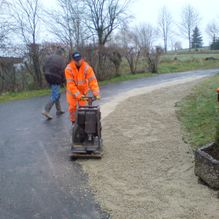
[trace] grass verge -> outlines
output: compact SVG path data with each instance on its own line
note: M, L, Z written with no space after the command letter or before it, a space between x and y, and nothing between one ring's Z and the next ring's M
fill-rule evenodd
M0 96L0 103L3 103L9 101L16 100L27 99L32 97L39 96L49 95L51 91L49 90L51 89L40 89L42 90L37 90L18 92L8 92L1 95ZM117 83L123 81L132 80L140 78L149 77L153 75L152 73L142 73L138 74L127 74L112 78L112 79L99 82L100 87L109 83ZM63 92L63 89L62 90Z
M203 145L215 141L216 124L218 121L218 107L216 89L219 85L219 73L215 76L207 79L197 86L193 88L193 92L188 96L181 101L177 103L177 115L179 119L182 123L182 125L185 131L184 136L185 141L191 145L193 149L195 149Z
M159 66L159 72L162 73L168 73L181 72L195 70L201 69L205 69L218 68L219 66L219 61L217 60L210 60L206 61L202 59L198 60L192 61L175 61L165 62L161 62Z
M21 92L8 92L1 95L0 96L0 103L6 102L8 101L17 100L26 99L37 96L42 96L47 95L51 92L50 91L49 89L42 89L40 90L25 91Z
M219 68L219 61L217 60L212 60L206 61L202 59L198 59L190 61L170 60L162 61L160 64L159 69L159 73L163 74L166 73L182 72L190 70L201 69ZM13 92L15 93L10 92L0 95L0 103L13 100L25 99L30 98L36 96L42 96L47 95L51 92L50 91L49 89L45 89L41 90L37 90L20 92ZM147 73L129 74L123 74L120 76L112 78L113 79L105 80L98 83L102 86L105 85L109 83L117 83L123 81L132 80L147 77L154 75L154 74L146 72Z

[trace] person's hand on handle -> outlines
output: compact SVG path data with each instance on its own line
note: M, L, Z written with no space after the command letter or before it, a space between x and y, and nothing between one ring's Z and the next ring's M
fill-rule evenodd
M84 95L82 95L80 99L81 100L85 101L86 99L87 101L87 97Z
M95 100L100 100L102 98L100 97L102 96L98 95L94 97L97 99Z

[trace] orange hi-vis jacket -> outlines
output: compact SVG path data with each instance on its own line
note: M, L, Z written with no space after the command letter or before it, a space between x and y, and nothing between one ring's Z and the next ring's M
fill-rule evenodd
M88 93L89 89L90 88L94 95L95 96L99 95L99 87L94 73L92 68L89 65L89 64L84 61L83 60L79 70L76 66L73 60L67 66L65 70L65 74L67 85L67 94L71 95L72 97L77 99L78 100L80 99L82 95L86 95Z
M86 105L86 101L80 100L82 95L87 95L88 91L91 90L94 96L100 95L99 94L99 88L98 83L93 70L90 65L83 60L79 70L73 61L70 62L65 69L65 74L67 86L66 87L66 96L69 107L68 109L70 114L70 119L73 123L75 121L75 117L77 106L78 105L82 105L80 106Z

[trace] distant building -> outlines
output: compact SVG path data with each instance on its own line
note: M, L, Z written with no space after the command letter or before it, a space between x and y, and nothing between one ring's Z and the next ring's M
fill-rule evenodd
M5 71L3 70L7 69L7 71L14 68L15 66L13 65L18 64L22 64L23 60L22 58L12 57L4 57L0 56L0 72Z

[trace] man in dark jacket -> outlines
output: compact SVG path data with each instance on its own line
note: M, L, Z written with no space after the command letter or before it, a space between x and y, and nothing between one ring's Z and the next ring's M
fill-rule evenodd
M56 53L48 57L43 68L44 73L47 81L51 87L51 95L49 101L46 105L42 114L43 115L48 119L52 119L52 117L49 113L54 104L55 104L56 108L56 115L60 115L64 113L61 108L60 99L61 94L60 91L60 85L61 85L66 82L65 81L64 70L66 66L66 61L64 53L65 52L63 48L58 48L60 49L57 49Z

